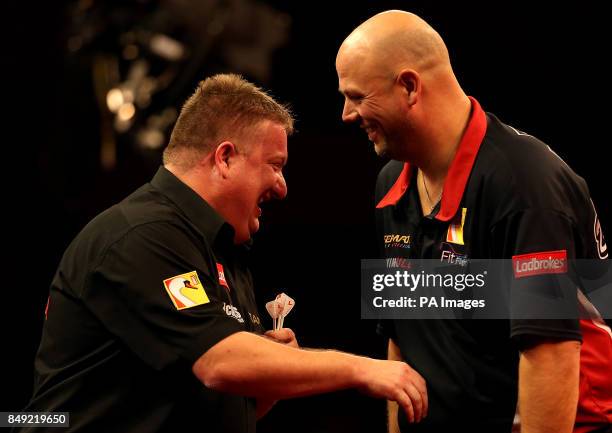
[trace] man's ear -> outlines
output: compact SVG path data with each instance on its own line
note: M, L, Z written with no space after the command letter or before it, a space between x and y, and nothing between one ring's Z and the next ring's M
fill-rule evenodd
M402 86L406 93L407 98L407 102L409 106L413 106L418 100L419 95L421 90L421 80L419 74L415 70L409 69L403 69L399 74L397 79L399 84Z
M223 178L226 178L229 174L230 164L234 164L234 159L238 154L235 146L232 142L228 141L224 141L217 146L213 154L213 162L216 170L220 173Z

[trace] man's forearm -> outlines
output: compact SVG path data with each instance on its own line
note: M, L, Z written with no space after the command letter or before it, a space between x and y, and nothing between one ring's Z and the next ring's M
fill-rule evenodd
M578 398L580 354L580 343L576 341L546 341L535 345L521 353L519 372L519 404L521 416L521 433L571 433L573 429L576 413Z
M419 421L427 410L427 391L424 379L402 361L380 360L329 350L317 351L299 349L287 344L282 344L248 332L238 332L218 342L196 361L192 368L195 375L209 388L223 392L272 400L304 396L350 388L357 388L370 396L396 401L406 413L410 422Z
M359 357L334 351L312 352L285 346L251 333L239 332L218 343L194 364L194 373L210 388L225 392L251 396L271 400L303 396L358 386Z

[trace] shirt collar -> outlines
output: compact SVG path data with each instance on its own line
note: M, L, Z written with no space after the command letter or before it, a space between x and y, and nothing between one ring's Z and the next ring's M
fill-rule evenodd
M151 185L173 202L187 218L202 234L211 245L218 241L222 241L224 244L229 243L233 244L234 230L204 199L167 169L161 166L151 181Z
M467 126L450 167L443 188L440 209L435 218L441 221L449 221L454 217L459 207L470 174L480 147L486 133L487 125L486 115L475 98L469 96L472 106L472 112ZM394 184L375 208L381 208L391 205L396 205L410 185L412 169L409 163L405 163L402 171Z

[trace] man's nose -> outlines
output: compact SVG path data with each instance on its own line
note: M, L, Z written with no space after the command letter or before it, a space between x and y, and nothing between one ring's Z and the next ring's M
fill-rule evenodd
M274 198L281 200L285 198L287 194L288 191L286 181L281 171L278 175L278 178L273 188Z
M347 98L346 97L344 104L342 115L342 118L343 122L350 123L356 121L358 117L358 114L355 108L355 106L353 102L352 102Z

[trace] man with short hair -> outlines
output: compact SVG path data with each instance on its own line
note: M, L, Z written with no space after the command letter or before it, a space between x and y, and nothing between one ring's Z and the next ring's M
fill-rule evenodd
M343 121L357 123L365 130L377 153L393 159L379 173L376 190L378 236L385 257L444 261L444 257L460 257L463 264L472 259L511 259L523 262L545 256L567 263L567 259L607 259L607 247L603 239L597 217L585 183L540 140L506 125L491 114L484 112L477 101L464 93L453 72L447 49L440 35L420 17L403 11L387 11L372 17L356 28L342 43L336 59L339 88L344 97ZM397 320L381 321L380 331L389 338L388 359L404 360L425 378L429 397L429 414L418 425L419 417L405 417L391 401L389 405L389 431L420 432L510 432L518 395L523 433L558 433L608 431L612 424L612 333L599 316L588 320ZM516 285L529 281L545 290L555 290L543 272L529 277L516 276ZM384 241L402 235L408 245Z
M26 411L70 412L70 431L129 432L184 432L196 429L208 432L254 432L256 417L262 416L276 400L356 387L369 395L395 400L406 410L413 405L427 408L424 382L407 364L395 361L377 360L335 351L301 350L291 329L268 331L265 338L254 298L252 278L246 265L247 243L259 227L260 203L285 197L288 191L282 171L287 159L287 137L294 128L290 112L257 87L235 75L217 75L204 80L183 107L164 155L164 164L150 182L92 220L67 248L52 283L41 344L35 361L36 377L34 393Z

